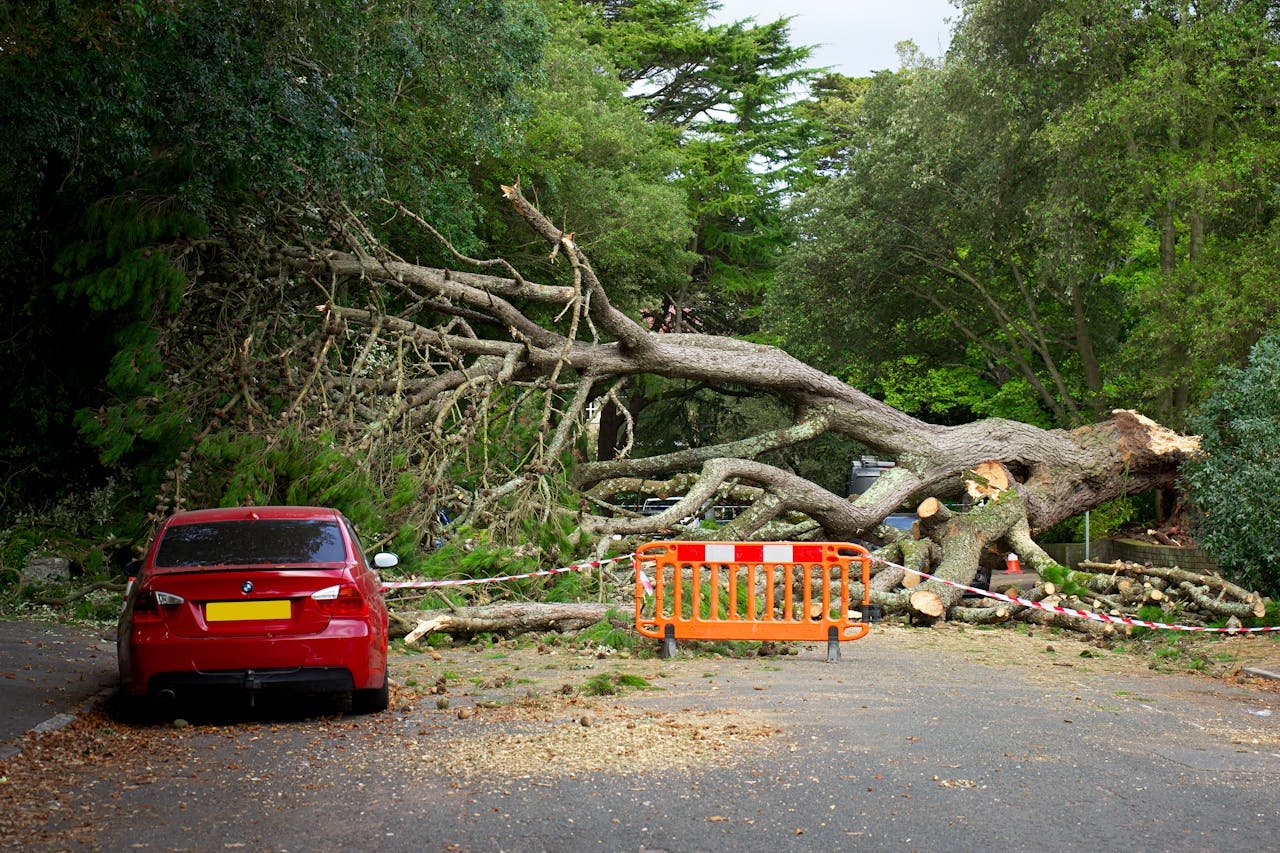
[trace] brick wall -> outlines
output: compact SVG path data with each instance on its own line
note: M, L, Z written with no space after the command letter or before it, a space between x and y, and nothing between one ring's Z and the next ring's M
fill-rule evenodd
M1117 560L1160 566L1175 566L1191 572L1218 572L1218 564L1208 553L1199 548L1181 548L1123 539L1101 539L1090 542L1090 560L1097 562L1109 562ZM1075 569L1084 558L1084 543L1055 543L1042 546L1057 562Z

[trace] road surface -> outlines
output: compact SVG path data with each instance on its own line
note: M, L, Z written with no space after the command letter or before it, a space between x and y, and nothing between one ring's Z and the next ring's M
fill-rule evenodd
M240 712L192 708L184 721L123 722L95 714L25 744L22 754L0 763L0 815L3 841L76 849L562 851L1114 849L1273 850L1280 819L1280 699L1274 683L1150 672L1141 661L1041 631L984 631L950 626L937 631L879 627L866 639L846 645L841 663L825 663L825 646L802 647L799 656L748 659L682 654L673 661L626 659L556 646L476 646L396 657L397 699L389 713L356 719L290 705ZM601 697L583 696L590 678L640 676L653 686Z

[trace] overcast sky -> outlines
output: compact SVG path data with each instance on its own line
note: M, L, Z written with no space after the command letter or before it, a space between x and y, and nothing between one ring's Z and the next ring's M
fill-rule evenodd
M834 70L850 76L866 76L877 70L897 70L896 42L908 39L915 41L925 54L936 57L944 53L948 43L950 29L947 19L958 17L958 11L949 0L767 0L721 0L723 7L714 18L720 22L752 17L763 23L785 16L791 16L791 40L794 45L817 45L812 61L815 66L830 66Z

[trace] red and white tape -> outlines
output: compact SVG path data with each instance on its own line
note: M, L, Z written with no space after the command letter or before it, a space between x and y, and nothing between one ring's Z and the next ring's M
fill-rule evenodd
M463 579L450 579L392 582L384 582L380 585L383 591L402 589L423 589L471 585L501 582L548 576L603 567L607 565L632 558L632 553L600 561L590 561L564 567L513 575Z
M876 557L870 557L873 561L983 597L1068 616L1107 623L1176 631L1231 634L1280 632L1280 626L1241 628L1194 626L1156 622L1129 616L1118 616L1042 602L980 589L936 576ZM677 547L683 549L678 555L680 560L738 562L801 562L821 559L820 555L809 555L810 546L775 543L767 545L710 543L680 543ZM590 561L557 568L520 574L481 578L386 582L381 585L383 591L451 587L511 581L593 569L634 558L633 553L598 561ZM653 583L641 569L639 577L646 591L652 595Z
M1040 602L987 590L982 590L878 558L870 558L884 565L901 569L913 574L954 588L958 588L980 596L1050 612L1107 623L1176 631L1230 634L1280 632L1280 626L1241 628L1194 626L1149 621L1129 616L1118 616Z

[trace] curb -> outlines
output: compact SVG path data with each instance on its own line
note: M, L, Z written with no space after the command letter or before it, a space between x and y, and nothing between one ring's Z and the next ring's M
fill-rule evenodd
M46 733L56 731L68 725L80 716L107 702L117 689L114 685L105 688L83 700L69 711L56 714L33 726L7 743L0 743L0 760L6 760L20 754L22 750L21 743L29 735Z
M1241 670L1246 674L1267 679L1280 681L1280 665L1275 665L1269 664L1265 667L1248 667Z

